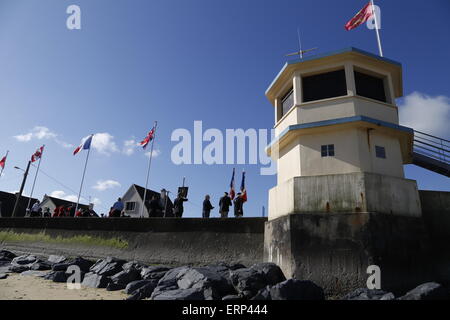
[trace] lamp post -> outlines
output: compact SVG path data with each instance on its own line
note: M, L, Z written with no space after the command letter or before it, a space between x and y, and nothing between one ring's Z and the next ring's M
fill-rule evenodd
M24 176L22 182L19 193L17 195L14 207L12 214L12 217L15 217L17 213L18 208L20 199L22 195L22 194L26 181L30 166L31 162L32 161L28 161L28 164L26 170L24 170ZM23 172L23 169L22 169L18 167L13 167L16 169L22 170Z

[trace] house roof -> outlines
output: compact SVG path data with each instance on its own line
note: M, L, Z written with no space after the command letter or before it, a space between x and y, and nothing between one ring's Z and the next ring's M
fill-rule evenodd
M2 217L10 217L13 211L16 199L16 194L0 191L0 213ZM26 207L28 206L29 197L21 196L18 207L17 216L21 217L25 216ZM31 197L30 207L38 200Z
M45 196L43 202L47 199L53 202L53 204L57 207L64 206L68 206L72 205L76 206L76 203L74 202L58 198L47 196ZM82 204L78 204L78 207L84 209L88 209L89 207L89 205Z
M160 193L149 189L147 189L146 197L145 201L145 205L147 208L148 210L148 205L153 196L156 196L159 200L160 196ZM144 197L145 188L135 184L133 184L134 189L135 188L141 199L145 198ZM173 204L169 196L168 198L168 203L170 207Z

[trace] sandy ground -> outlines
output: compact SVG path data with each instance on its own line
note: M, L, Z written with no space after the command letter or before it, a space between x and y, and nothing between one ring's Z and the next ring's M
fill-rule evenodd
M0 280L0 300L122 300L128 297L123 291L106 291L106 289L100 289L81 287L81 289L68 289L66 283L57 283L34 276L28 276L17 274L9 274L7 279Z

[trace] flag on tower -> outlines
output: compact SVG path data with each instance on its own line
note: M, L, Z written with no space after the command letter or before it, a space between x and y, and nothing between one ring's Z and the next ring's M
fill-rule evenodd
M246 202L247 200L247 194L245 186L245 171L243 171L242 174L242 178L240 192L241 190L243 202Z
M44 148L44 146L42 146L36 150L36 152L32 155L31 160L32 163L36 161L41 158Z
M73 155L75 155L82 150L86 150L90 149L91 144L93 136L95 136L92 134L88 137L83 139L80 145L74 150Z
M7 155L5 155L0 161L0 166L3 171L4 168L6 163Z
M232 178L230 184L230 190L229 194L231 199L233 200L235 196L234 182L235 174L235 168L233 168Z
M144 150L150 141L151 142L153 140L155 131L155 127L153 127L149 133L147 135L140 143L141 147L142 146Z
M370 0L356 15L345 24L345 29L348 31L353 29L364 23L373 16L373 10L372 3Z

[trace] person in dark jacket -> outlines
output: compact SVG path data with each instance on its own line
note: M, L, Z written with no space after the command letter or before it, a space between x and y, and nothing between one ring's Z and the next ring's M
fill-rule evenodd
M173 208L173 212L175 216L181 218L184 211L184 209L183 202L188 201L188 199L183 197L182 193L180 192L177 197L174 201Z
M149 203L149 217L157 217L159 216L162 209L159 202L158 198L155 196L153 196Z
M243 215L243 204L244 202L242 198L242 194L239 192L234 200L234 214L236 218L242 217Z
M227 192L225 192L223 197L220 199L219 204L219 211L221 215L221 218L227 218L228 216L229 211L229 207L232 206L232 202L230 197L229 197Z
M203 202L203 206L202 217L205 218L209 218L210 216L210 211L215 208L211 204L210 200L210 196L206 194L205 199Z

